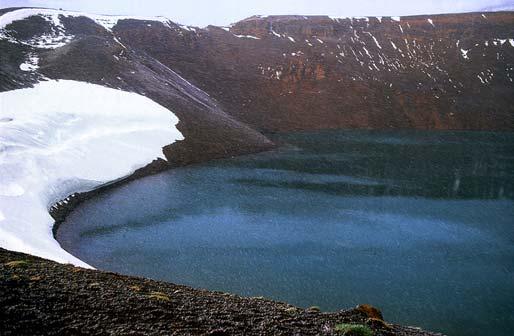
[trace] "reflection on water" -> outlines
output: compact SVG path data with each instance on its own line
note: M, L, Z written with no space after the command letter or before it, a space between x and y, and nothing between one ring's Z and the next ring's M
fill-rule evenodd
M276 135L276 140L285 146L276 151L175 170L134 182L89 201L73 212L58 233L58 239L66 249L98 268L151 277L194 286L255 296L262 295L304 306L318 305L327 310L335 310L367 302L382 307L388 320L457 335L510 335L514 324L514 135L496 133L384 131L327 131L323 132Z

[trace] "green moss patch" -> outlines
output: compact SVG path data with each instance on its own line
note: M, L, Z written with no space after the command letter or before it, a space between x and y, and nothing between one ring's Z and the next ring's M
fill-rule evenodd
M15 261L11 261L4 264L5 266L13 268L16 267L21 267L26 266L30 263L28 261L24 260L17 260Z
M170 301L170 300L169 296L164 293L160 292L154 292L156 291L149 293L148 297L156 300L165 301Z
M335 326L335 330L343 335L350 336L373 336L373 332L372 331L368 326L360 324L348 324L344 323L342 324L338 324Z

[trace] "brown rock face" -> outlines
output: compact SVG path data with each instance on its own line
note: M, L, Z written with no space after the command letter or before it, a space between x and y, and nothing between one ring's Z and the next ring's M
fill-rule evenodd
M80 80L144 94L177 114L185 140L166 148L167 155L174 164L185 164L202 160L263 150L273 145L258 131L284 131L332 128L410 128L421 129L514 130L514 12L498 12L406 17L398 18L383 17L332 19L328 17L281 16L251 17L226 28L210 26L202 29L161 22L129 19L119 21L110 32L88 17L60 17L65 33L73 38L67 45L54 49L37 49L24 43L35 36L54 31L51 22L35 16L6 26L9 39L0 38L0 91L29 85L40 79L40 75L55 79L59 78ZM30 54L39 56L38 73L23 72L18 67Z
M122 22L114 29L118 37L133 48L151 55L183 76L221 102L226 111L240 120L265 131L279 131L327 128L397 128L514 130L514 34L514 12L445 15L393 18L333 19L326 17L282 16L254 17L238 22L227 31L216 26L194 31L175 26L170 29L163 26L152 31L127 21Z

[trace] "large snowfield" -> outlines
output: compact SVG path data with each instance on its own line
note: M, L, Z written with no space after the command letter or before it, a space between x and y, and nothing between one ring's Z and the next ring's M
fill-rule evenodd
M179 121L171 111L143 96L87 83L65 80L40 82L33 88L22 89L0 93L0 247L31 254L61 262L71 263L80 266L88 266L62 249L53 237L52 228L54 221L48 210L56 202L75 192L91 190L105 183L128 175L157 158L163 158L162 147L184 138L175 126Z

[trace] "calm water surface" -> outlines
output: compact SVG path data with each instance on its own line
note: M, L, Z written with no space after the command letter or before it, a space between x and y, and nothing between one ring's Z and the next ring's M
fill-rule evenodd
M73 212L58 233L58 239L67 250L97 268L150 277L193 286L253 296L264 296L306 307L316 305L325 310L336 310L369 302L381 308L387 320L457 335L513 335L514 325L514 134L453 132L377 131L324 131L320 132L275 135L275 140L285 144L280 150L175 170L138 180L85 203Z

